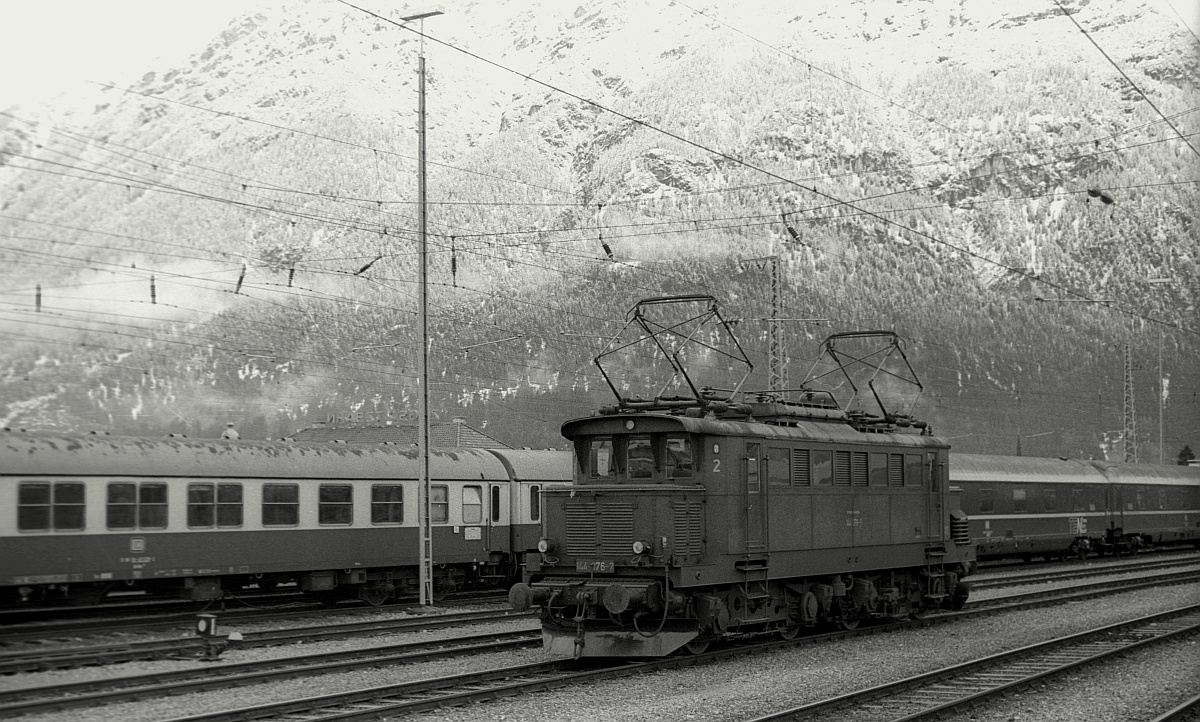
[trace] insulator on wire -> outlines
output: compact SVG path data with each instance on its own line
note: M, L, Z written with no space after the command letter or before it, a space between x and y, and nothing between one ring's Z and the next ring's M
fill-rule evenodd
M382 255L377 255L373 260L366 264L353 274L355 276L361 275L365 272L375 263L382 258Z
M40 313L42 302L42 290L40 284L36 284L35 289L35 311Z
M154 275L150 275L150 297L152 305L156 304L156 290L155 279Z
M246 273L246 265L243 263L241 270L235 289L234 293L239 295Z
M450 264L452 276L452 283L453 287L457 288L456 277L457 269L456 246L456 240L454 236L451 236L451 264Z
M296 268L293 266L289 268L288 281L287 285L289 288L292 287Z
M600 225L600 220L603 210L603 204L598 204L597 223L600 242L609 260L615 262L615 258L612 250L608 243L603 238L603 229Z
M790 236L797 242L801 242L799 235L795 229L789 225L786 227Z

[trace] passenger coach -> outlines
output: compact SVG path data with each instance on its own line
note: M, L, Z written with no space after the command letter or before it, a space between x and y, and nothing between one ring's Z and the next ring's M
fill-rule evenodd
M325 601L356 597L373 604L418 588L418 459L415 450L400 447L300 446L285 443L209 442L176 439L156 440L100 436L68 437L9 432L0 436L0 592L8 603L58 597L87 603L117 589L169 592L200 601L254 584L263 589L289 582ZM429 453L436 597L463 585L502 585L519 576L523 555L537 546L542 488L569 479L569 455L557 451L434 449Z
M1045 458L990 456L956 453L951 455L951 483L962 490L963 505L970 519L970 532L980 558L1085 556L1090 553L1132 553L1149 544L1191 543L1200 546L1200 468Z

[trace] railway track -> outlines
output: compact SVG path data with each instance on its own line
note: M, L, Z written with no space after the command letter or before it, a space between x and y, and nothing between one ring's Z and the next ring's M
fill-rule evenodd
M1099 595L1105 592L1094 588L1085 592L1070 588L1006 598L1003 605L982 605L959 612L940 614L921 621L899 622L806 637L796 641L749 642L690 657L674 657L643 662L589 663L572 660L536 663L384 686L185 718L173 722L204 722L285 718L289 715L302 715L305 720L331 719L348 720L397 715L486 700L591 681L735 657L764 650L901 629L913 626L945 623L969 617L1078 599L1080 594ZM0 717L85 706L206 689L225 689L234 686L352 669L422 661L438 656L470 654L538 645L540 635L531 630L488 641L488 635L442 641L447 651L407 649L408 645L370 650L355 658L324 655L268 662L274 667L265 669L262 662L223 666L219 669L182 672L170 676L152 675L89 683L60 692L61 686L22 690L20 698L0 694ZM1176 575L1178 583L1200 580L1200 572ZM1157 587L1164 583L1159 576L1143 582L1144 587ZM1131 590L1132 584L1108 589L1109 594Z
M1200 555L1190 555L1187 557L1165 560L1144 561L1076 569L1064 569L1026 574L997 576L993 578L977 579L973 577L967 578L974 592L990 588L1044 583L1096 576L1104 574L1114 574L1140 572L1181 566L1189 564L1200 564Z
M752 722L778 722L826 717L835 712L840 720L890 720L894 722L913 722L940 718L1044 679L1147 646L1200 633L1200 604L1185 607L1051 640L795 708L758 718Z
M45 622L28 622L0 627L0 647L32 640L39 641L60 636L72 637L89 634L107 634L117 632L137 632L170 631L191 626L201 612L215 613L212 608L191 606L186 611L162 613L160 608L150 614L115 618L107 615L82 619L70 619ZM218 612L224 624L309 618L315 614L368 614L382 611L403 609L410 605L403 602L378 607L348 604L333 608L302 598L288 603L286 610L275 606L262 608L252 606ZM474 592L448 596L442 603L456 606L507 602L504 594L490 591L485 593Z
M0 674L8 674L110 664L139 660L162 659L198 659L206 652L204 639L193 637L153 640L77 648L67 648L41 651L28 649L0 654ZM530 613L517 613L510 610L487 610L410 618L353 622L244 633L242 640L233 643L238 649L367 636L389 633L419 631L517 619L534 619Z

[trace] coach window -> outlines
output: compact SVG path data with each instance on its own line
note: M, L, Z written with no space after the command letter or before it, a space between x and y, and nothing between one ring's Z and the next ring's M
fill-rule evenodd
M870 453L870 469L869 467L870 486L888 486L888 455L885 453Z
M448 496L448 487L444 485L435 485L430 487L430 520L435 523L439 522L443 523L448 522L448 513L449 509Z
M372 524L403 524L403 489L402 485L384 484L372 485L371 518Z
M529 494L529 501L530 517L531 521L540 521L540 487L535 485L530 487Z
M462 522L465 524L480 524L483 518L482 511L482 494L481 487L477 486L464 486L462 490Z
M613 465L613 447L611 437L591 439L589 459L590 459L589 472L591 478L605 478L610 479L614 476Z
M980 489L979 510L982 513L992 513L995 511L994 506L994 492L990 489Z
M1043 492L1044 507L1046 511L1057 511L1057 491L1054 489L1045 489Z
M131 529L136 528L137 514L137 485L132 483L110 483L107 487L107 501L106 520L108 529Z
M629 478L634 479L648 479L653 477L655 466L650 436L646 435L630 435L627 440L627 466Z
M1168 491L1165 489L1159 489L1158 509L1164 509L1168 508Z
M905 454L905 486L914 487L924 487L924 468L921 455L915 454Z
M832 468L832 452L828 450L813 450L811 454L812 462L812 474L813 484L819 486L828 486L832 484L833 475Z
M353 521L353 491L352 486L348 485L321 484L319 488L318 507L318 521L320 525L350 525Z
M83 530L85 525L85 491L83 483L73 482L50 483L40 482L30 482L18 484L18 531L48 531L52 528L56 531L76 531Z
M217 526L221 528L232 528L241 527L243 523L243 492L241 483L218 483L217 488L217 503L216 508Z
M18 530L23 531L49 531L51 515L51 485L47 483L32 482L18 484Z
M262 522L264 526L294 526L299 524L299 487L295 484L263 484Z
M1145 497L1146 495L1144 490L1140 489L1136 491L1136 497L1137 509L1142 510L1146 508L1146 504Z
M1085 509L1083 488L1071 488L1071 505L1073 511L1084 511Z
M167 524L167 485L163 483L141 483L138 490L138 522L139 528L165 528Z
M1015 512L1027 512L1026 493L1026 489L1013 489L1013 503Z
M790 449L782 448L768 447L767 453L768 457L768 484L772 487L786 487L791 486Z
M215 485L210 483L194 483L187 486L187 524L189 528L210 528L214 526L215 518Z
M48 531L52 528L56 531L77 531L85 529L85 492L83 483L74 482L50 483L39 482L19 483L18 490L18 531Z
M665 443L667 475L668 479L674 479L691 478L693 474L693 458L689 437L668 436Z

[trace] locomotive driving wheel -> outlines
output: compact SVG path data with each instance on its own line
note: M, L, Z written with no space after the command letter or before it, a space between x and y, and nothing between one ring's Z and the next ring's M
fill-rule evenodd
M837 620L837 626L841 629L847 631L852 631L858 628L861 621L859 618L855 618L839 617Z
M790 626L779 630L779 636L784 640L790 641L796 638L799 634L801 630L801 626Z

